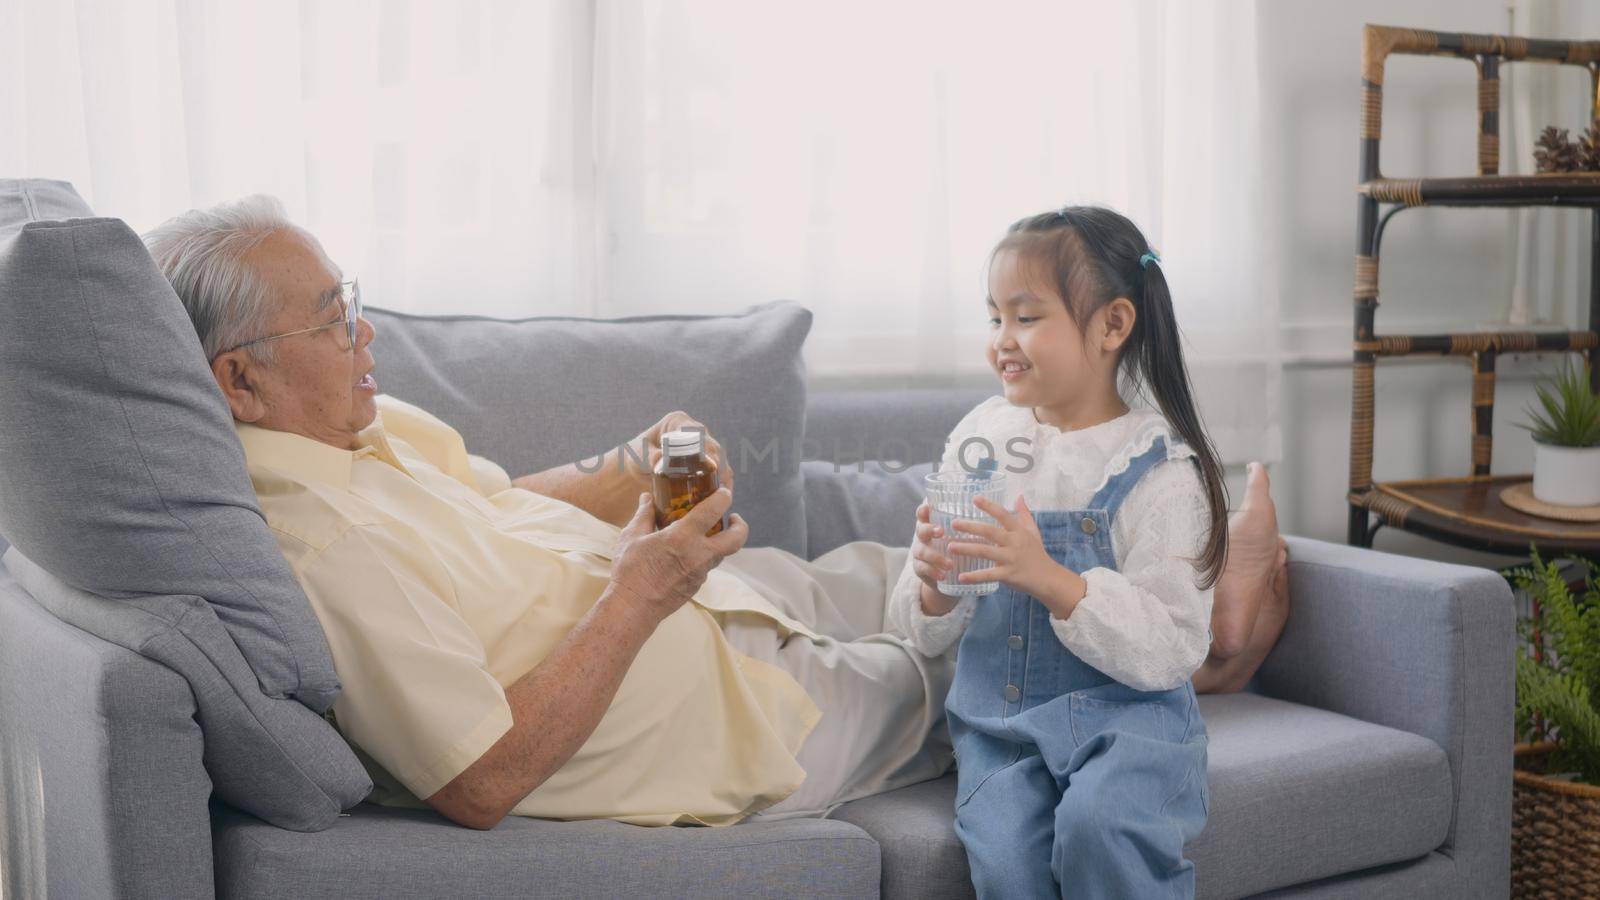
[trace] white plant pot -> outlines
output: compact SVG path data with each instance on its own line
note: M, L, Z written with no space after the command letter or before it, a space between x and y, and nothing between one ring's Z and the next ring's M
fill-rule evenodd
M1600 504L1600 447L1565 447L1535 442L1533 493L1538 500L1555 505L1584 506Z

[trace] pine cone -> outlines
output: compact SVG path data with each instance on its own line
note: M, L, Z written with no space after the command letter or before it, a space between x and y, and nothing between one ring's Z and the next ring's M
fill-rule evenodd
M1536 143L1535 161L1538 172L1549 173L1572 172L1578 169L1581 158L1579 148L1570 141L1567 130L1549 126L1544 129Z
M1578 170L1588 172L1595 172L1600 171L1600 120L1596 120L1585 132L1578 141L1579 160Z
M1582 162L1582 155L1577 142L1569 142L1563 147L1558 149L1554 155L1554 161L1557 167L1556 171L1563 172L1576 172L1581 170Z

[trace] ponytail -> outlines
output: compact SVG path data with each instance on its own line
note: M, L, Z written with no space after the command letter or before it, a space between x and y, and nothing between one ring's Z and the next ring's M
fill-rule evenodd
M1210 526L1203 552L1194 562L1200 573L1202 589L1215 585L1227 556L1227 498L1220 459L1197 413L1170 293L1160 262L1137 227L1126 217L1103 207L1074 206L1029 217L1013 224L994 252L1011 246L1050 266L1058 292L1081 327L1100 308L1122 296L1135 305L1135 324L1117 362L1135 393L1147 393L1179 437L1194 451L1209 509Z
M1221 572L1227 556L1227 498L1219 456L1200 419L1193 400L1190 380L1182 353L1181 340L1169 289L1158 261L1144 266L1141 279L1142 302L1139 307L1129 352L1137 355L1130 361L1136 378L1149 393L1170 425L1195 453L1207 499L1211 523L1204 550L1196 563L1202 575L1201 588L1214 586ZM1144 330L1143 340L1138 339L1141 326Z

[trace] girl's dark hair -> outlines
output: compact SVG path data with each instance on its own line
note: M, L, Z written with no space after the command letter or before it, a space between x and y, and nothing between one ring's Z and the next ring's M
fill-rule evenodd
M1195 451L1210 512L1210 531L1202 556L1194 561L1202 576L1201 588L1212 587L1220 574L1227 555L1227 498L1220 459L1197 413L1168 285L1158 261L1141 266L1141 257L1152 252L1143 234L1128 218L1108 208L1076 205L1014 222L994 251L1013 250L1023 262L1042 267L1076 323L1084 328L1095 312L1119 297L1127 297L1137 311L1133 330L1119 352L1117 368L1135 393L1150 396L1177 434Z

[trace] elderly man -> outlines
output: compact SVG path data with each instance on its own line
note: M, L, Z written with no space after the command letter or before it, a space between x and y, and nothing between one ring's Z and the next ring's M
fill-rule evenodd
M508 813L570 819L606 817L642 824L728 824L753 815L816 815L844 801L941 775L952 762L941 711L954 661L921 656L883 622L885 599L904 566L905 550L853 543L811 563L774 549L742 549L749 529L736 514L716 536L705 533L732 503L728 485L664 530L655 528L643 470L611 467L588 473L573 465L512 479L495 463L468 453L458 433L417 407L376 394L372 325L360 316L360 291L270 198L256 197L175 218L145 237L190 315L235 422L264 515L325 629L345 689L333 708L338 729L363 753L384 802L424 802L458 823L486 829ZM1252 604L1243 614L1236 657L1277 637ZM673 412L638 437L653 448L663 431L698 424ZM1219 686L1239 680L1240 666L1219 656L1212 673Z
M849 799L938 776L951 764L941 713L952 662L922 657L883 627L883 602L904 555L865 543L810 563L772 549L743 550L748 528L738 515L715 537L705 533L732 503L726 487L669 528L655 530L642 470L609 466L588 474L571 465L513 480L489 460L469 455L458 434L422 410L376 394L372 325L360 316L359 295L311 235L287 222L276 202L260 197L180 216L147 235L146 242L194 321L214 375L231 409L264 515L324 627L345 690L333 707L338 728L368 759L383 800L421 799L459 824L488 828L508 813L570 819L604 817L644 824L732 823L750 815L818 814ZM663 430L697 424L675 412L639 437L650 445Z

